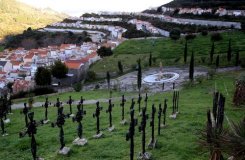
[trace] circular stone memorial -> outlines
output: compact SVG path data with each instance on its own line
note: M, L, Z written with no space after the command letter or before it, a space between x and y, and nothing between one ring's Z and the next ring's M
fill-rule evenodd
M155 74L147 76L143 79L144 82L149 83L162 83L169 82L173 82L177 79L179 78L179 74L174 72L165 72L161 73L162 72Z

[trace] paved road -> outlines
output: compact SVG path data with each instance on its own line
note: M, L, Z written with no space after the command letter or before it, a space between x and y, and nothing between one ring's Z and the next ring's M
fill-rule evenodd
M220 68L215 71L220 72L234 71L242 69L239 67L228 67L226 68ZM102 102L108 102L108 99L93 99L91 100L86 100L85 99L84 104L95 104L97 101ZM19 104L14 104L12 105L12 109L20 109L24 108L24 107L23 103L17 103ZM33 107L40 107L45 103L43 102L35 102L33 105ZM138 95L135 95L131 96L126 96L124 97L128 100L133 98L137 99L138 97ZM117 102L121 100L121 97L116 97L112 98L112 100L113 102ZM151 96L155 94L155 93L151 92L153 93L148 93L148 96ZM79 101L74 102L77 104L78 102ZM56 102L52 102L53 105ZM170 88L169 90L171 90ZM144 98L144 95L143 96Z
M85 100L84 102L85 106L87 104L96 104L97 101L104 103L108 102L108 99L99 99L93 100L94 99L90 100ZM24 108L24 104L22 103L17 103L19 104L14 104L12 105L12 109L20 109ZM137 101L138 95L134 95L132 96L125 96L125 99L130 100L133 98L136 100L134 101ZM40 107L45 103L43 102L35 102L33 105L33 107ZM112 101L115 102L121 101L121 97L116 97L112 98ZM149 93L148 96L152 96L153 94L154 93ZM78 104L79 101L75 101L74 105L75 104ZM53 104L56 102L50 102ZM146 95L142 95L143 97Z

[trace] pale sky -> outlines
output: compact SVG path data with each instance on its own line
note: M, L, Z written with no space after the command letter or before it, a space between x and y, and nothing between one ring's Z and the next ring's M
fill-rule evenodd
M109 11L118 11L135 12L139 12L149 8L150 7L156 7L172 1L173 0L18 0L20 1L28 4L38 8L47 8L47 7L51 8L56 11L65 13L72 16L80 16L82 13L87 12Z

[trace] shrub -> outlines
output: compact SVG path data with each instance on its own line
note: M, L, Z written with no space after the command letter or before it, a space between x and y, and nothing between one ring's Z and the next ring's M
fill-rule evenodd
M96 90L100 88L100 85L98 84L96 84L95 87Z
M96 73L93 71L88 71L87 73L86 80L88 81L92 81L96 80Z
M196 35L192 34L187 34L185 37L186 40L189 41L187 40L192 40L196 38Z
M97 52L100 57L104 57L113 55L113 53L110 47L108 48L103 46L97 50Z
M215 74L216 73L214 69L209 69L207 75L208 79L213 79L213 78Z
M200 84L205 80L205 76L201 75L197 75L199 76L196 76L196 81Z
M204 30L201 32L202 36L207 36L208 35L208 31Z
M170 38L174 40L178 40L180 37L180 33L181 35L180 29L174 28L176 29L173 29L170 33Z
M81 82L74 84L73 87L76 92L80 92L82 88L82 86Z
M238 106L242 104L245 104L245 72L244 72L240 74L236 82L236 89L234 94L233 101L236 106Z
M215 42L213 41L219 41L223 39L222 35L219 33L213 33L211 36L211 41Z
M240 60L240 64L242 68L245 68L245 58L241 58Z
M192 81L185 81L183 85L184 89L185 87L186 89L194 86L194 82Z

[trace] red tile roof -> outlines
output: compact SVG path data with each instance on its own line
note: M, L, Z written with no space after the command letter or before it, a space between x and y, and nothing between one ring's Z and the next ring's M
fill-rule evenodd
M29 54L28 54L23 58L28 59L32 59L35 54L34 52L29 52Z
M80 60L67 60L66 62L65 60L65 65L70 69L79 69L84 63Z

